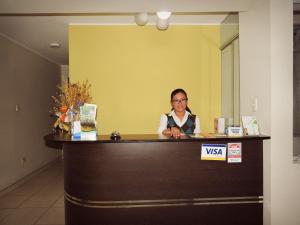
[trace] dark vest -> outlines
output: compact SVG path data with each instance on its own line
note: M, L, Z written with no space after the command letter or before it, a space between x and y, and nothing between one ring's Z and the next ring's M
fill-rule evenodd
M180 129L181 133L189 134L193 134L194 130L195 130L195 124L196 116L192 114L189 114L187 120L182 126L183 127L179 127L176 123L174 119L171 115L167 114L166 115L168 119L167 128L176 127L179 129Z

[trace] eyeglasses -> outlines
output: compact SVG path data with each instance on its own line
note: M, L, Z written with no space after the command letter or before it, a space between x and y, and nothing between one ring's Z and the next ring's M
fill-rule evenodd
M177 104L182 103L186 103L188 99L175 99L173 100L172 101L172 102Z

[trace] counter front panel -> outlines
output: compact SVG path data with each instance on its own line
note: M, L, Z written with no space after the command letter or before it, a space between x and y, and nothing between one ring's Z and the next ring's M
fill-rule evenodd
M106 138L100 138L94 142L76 142L63 139L55 141L63 143L64 157L66 224L144 225L150 225L179 224L183 225L194 224L263 224L262 206L263 200L263 140L269 137L237 138L227 138L185 139L179 140L160 138L155 138L149 134L148 138L128 138L118 142L110 141ZM242 143L242 163L229 163L225 161L207 161L201 160L201 144L227 144L230 143Z

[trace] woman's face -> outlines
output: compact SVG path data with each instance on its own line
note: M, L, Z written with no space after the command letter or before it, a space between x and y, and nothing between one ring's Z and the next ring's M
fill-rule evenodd
M187 98L185 94L181 93L177 93L177 94L173 96L171 103L173 108L174 108L175 112L181 112L185 111L185 110L187 106Z

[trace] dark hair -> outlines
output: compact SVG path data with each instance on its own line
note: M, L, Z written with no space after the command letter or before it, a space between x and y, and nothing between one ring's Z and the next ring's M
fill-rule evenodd
M171 101L170 99L171 103L173 98L176 94L181 93L185 95L187 100L188 100L187 94L183 89L179 88L174 90L173 90L171 94ZM187 105L186 110L191 113L192 113L188 106ZM175 108L170 109L172 110Z

